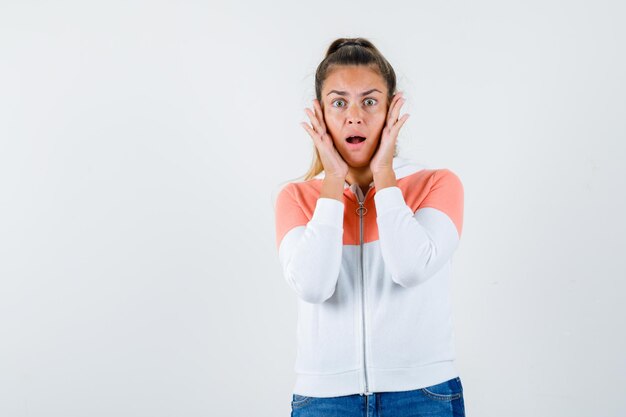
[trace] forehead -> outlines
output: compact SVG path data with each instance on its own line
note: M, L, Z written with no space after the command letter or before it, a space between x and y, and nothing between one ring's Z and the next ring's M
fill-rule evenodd
M376 87L384 93L386 93L386 84L384 79L376 69L368 66L360 65L352 65L350 66L340 66L332 67L329 71L323 85L323 91L328 91L334 89L340 90L361 92L363 90Z

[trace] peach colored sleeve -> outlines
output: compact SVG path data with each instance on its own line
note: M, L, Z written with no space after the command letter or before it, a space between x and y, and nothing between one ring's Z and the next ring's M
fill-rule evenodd
M302 208L298 203L293 193L293 186L291 183L283 187L278 196L276 202L275 211L276 245L278 248L282 239L288 231L297 226L305 226L310 220L306 215Z
M426 197L421 203L419 208L428 207L433 207L447 214L456 226L460 238L462 230L464 205L464 188L458 176L452 171L448 169L439 169L434 175L432 188Z

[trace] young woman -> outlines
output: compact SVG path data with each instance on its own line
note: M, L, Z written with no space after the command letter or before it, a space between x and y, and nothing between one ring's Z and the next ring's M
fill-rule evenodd
M451 276L451 259L460 239L463 216L463 187L458 177L450 169L430 169L397 155L396 145L398 133L409 115L398 116L405 99L396 90L396 78L393 68L372 43L363 38L341 39L332 43L315 73L316 98L311 109L305 109L311 123L301 123L312 139L315 151L313 163L303 182L291 182L281 189L276 200L276 244L285 279L298 298L296 381L292 398L292 416L464 416L463 388L456 367L449 287Z

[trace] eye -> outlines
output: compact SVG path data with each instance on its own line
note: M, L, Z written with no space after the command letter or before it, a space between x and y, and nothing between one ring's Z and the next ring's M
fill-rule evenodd
M376 104L377 102L377 100L372 98L368 98L364 100L364 104L367 106L372 106Z
M342 99L338 99L334 101L333 100L332 105L335 107L345 107L345 101Z

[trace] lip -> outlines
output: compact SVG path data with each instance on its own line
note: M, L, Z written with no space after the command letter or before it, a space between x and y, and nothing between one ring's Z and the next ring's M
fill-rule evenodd
M352 132L348 132L348 133L344 138L344 140L350 137L354 136L367 137L364 133L357 131L350 131Z

